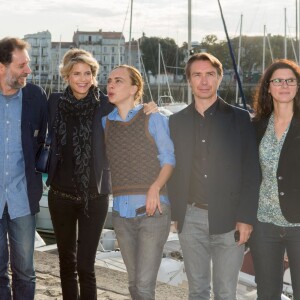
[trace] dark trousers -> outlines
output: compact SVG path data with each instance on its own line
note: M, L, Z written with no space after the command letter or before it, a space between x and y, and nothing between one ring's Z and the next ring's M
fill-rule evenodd
M88 205L88 217L84 214L83 205L74 201L54 194L50 189L48 196L49 202L49 207L55 234L59 255L61 283L63 296L63 300L92 300L97 299L96 281L94 267L96 252L102 229L106 218L108 207L108 195L99 195L99 197L89 200ZM78 279L79 277L80 295L78 289Z
M283 287L284 263L284 255L286 251L288 257L291 275L293 294L293 299L298 300L300 299L300 227L282 227L267 223L258 222L254 227L254 229L250 239L250 247L253 259L255 271L255 278L257 285L257 300L280 300Z

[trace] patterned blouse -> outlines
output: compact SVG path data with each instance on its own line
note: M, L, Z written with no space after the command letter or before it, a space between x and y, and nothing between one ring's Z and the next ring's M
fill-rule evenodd
M280 226L291 227L300 226L298 223L289 223L282 214L279 202L278 194L277 173L279 159L282 147L286 137L289 127L289 125L278 142L274 127L274 115L272 114L269 120L268 126L260 144L259 150L260 162L262 173L262 182L260 187L260 191L258 213L258 220L261 222L271 223Z

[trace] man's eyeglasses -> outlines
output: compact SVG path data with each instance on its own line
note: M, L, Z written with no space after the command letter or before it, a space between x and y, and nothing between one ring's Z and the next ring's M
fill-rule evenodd
M298 82L296 78L283 79L279 78L276 78L269 81L275 86L281 86L285 83L284 82L289 86L295 86L299 83Z

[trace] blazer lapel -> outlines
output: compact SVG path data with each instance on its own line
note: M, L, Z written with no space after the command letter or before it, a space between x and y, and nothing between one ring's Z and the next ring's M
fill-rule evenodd
M29 123L29 121L30 99L26 88L22 88L22 113L21 118L22 126Z
M292 119L289 130L288 130L284 143L282 147L281 153L285 153L290 145L292 144L292 141L296 138L300 139L300 134L299 136L300 128L300 123L298 119L294 116Z

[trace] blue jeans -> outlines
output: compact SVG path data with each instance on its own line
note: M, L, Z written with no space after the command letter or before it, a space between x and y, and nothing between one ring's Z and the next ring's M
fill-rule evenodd
M300 299L300 227L282 227L267 223L258 222L254 227L250 240L250 248L253 259L255 272L255 278L257 285L257 300L280 300L283 286L284 254L286 250L290 268L293 292L293 299L298 300Z
M129 289L132 299L137 300L151 300L155 299L155 290L157 275L160 266L162 255L164 245L168 237L170 229L170 206L161 203L162 211L163 211L161 215L157 210L153 217L144 216L140 216L133 218L126 218L120 217L118 213L114 211L113 214L113 224L116 235L121 251L123 259L127 269L129 285Z
M179 238L183 254L185 269L187 274L189 289L189 300L209 300L211 296L211 277L212 281L214 300L232 300L236 299L236 292L239 272L242 266L244 251L244 246L238 246L234 238L234 230L224 234L212 235L209 234L208 211L203 209L188 205L185 217L184 224L182 231L179 235Z
M8 300L12 299L17 300L34 300L35 286L36 279L33 260L35 235L35 229L36 225L35 216L29 215L22 217L11 219L8 212L7 206L5 206L2 218L0 221L0 298L2 300ZM9 259L12 273L12 285L13 299L11 295L11 290L8 273L9 263ZM10 249L8 249L8 237L9 239L9 245Z
M93 300L97 299L97 290L94 266L97 249L102 229L106 218L108 207L108 195L100 195L93 199L89 199L88 206L88 218L84 213L83 204L54 194L50 188L48 195L49 208L54 229L59 255L61 284L62 288L63 299L68 300ZM78 282L79 280L80 294L78 290Z

